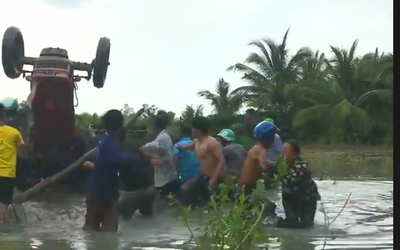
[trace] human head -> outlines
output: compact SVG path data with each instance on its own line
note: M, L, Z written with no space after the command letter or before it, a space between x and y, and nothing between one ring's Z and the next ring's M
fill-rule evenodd
M102 120L104 127L107 131L108 134L113 133L118 133L119 131L123 126L123 115L121 112L121 111L114 109L108 111L103 115Z
M273 119L271 118L265 118L264 120L265 122L269 122L273 124L278 132L281 130L276 126L276 125Z
M227 143L235 141L235 136L234 132L230 129L224 129L220 131L217 136L221 141L223 146L224 144L224 147Z
M161 114L157 114L159 115L154 116L154 120L153 129L154 132L160 132L166 129L168 122L168 120L165 115Z
M192 132L190 127L186 126L182 124L181 126L180 124L180 137L191 137Z
M6 114L5 107L4 105L0 103L0 123L5 123L6 119Z
M192 122L192 131L193 135L195 138L199 138L204 137L208 135L209 125L209 121L206 117L200 116L198 116L194 118Z
M272 123L263 121L259 123L258 123L254 129L253 131L253 135L255 139L259 142L260 142L263 147L268 149L273 143L275 138L276 132L275 127Z
M255 110L251 108L249 109L247 109L245 115L245 122L248 123L254 123L256 118L256 114L257 114Z
M156 114L157 116L161 116L165 118L167 121L167 126L168 124L168 113L164 110L158 110Z
M300 157L301 149L300 151L300 146L298 142L293 140L289 140L284 143L282 148L282 152L288 162L293 162L295 159Z

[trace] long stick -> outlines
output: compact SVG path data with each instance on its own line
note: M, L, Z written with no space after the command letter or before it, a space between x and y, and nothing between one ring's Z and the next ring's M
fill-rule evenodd
M45 179L36 185L26 191L14 199L13 203L21 203L27 200L34 195L40 192L61 179L65 178L68 174L78 168L85 160L88 156L95 152L97 148L94 148L88 152L75 161L67 167L60 172L55 174L52 176ZM143 114L144 110L142 107L131 119L128 120L124 126L127 126L132 124Z

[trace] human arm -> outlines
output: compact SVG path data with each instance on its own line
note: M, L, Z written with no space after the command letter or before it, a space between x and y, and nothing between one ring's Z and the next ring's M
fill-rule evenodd
M33 149L33 145L31 144L25 144L23 139L19 131L17 130L15 130L14 140L15 146L15 147L18 151L24 155L28 155L31 150Z
M177 145L177 149L180 151L182 151L194 149L195 144L196 140L193 140L193 141L183 145Z
M154 153L153 152L160 149L160 145L159 141L155 140L147 143L141 147L140 146L140 151L147 157L151 159L156 159L157 157L158 156Z
M220 144L215 140L213 140L208 143L209 149L212 155L216 160L216 168L210 180L209 185L212 187L214 187L222 171L225 164L225 159L223 155L222 150Z

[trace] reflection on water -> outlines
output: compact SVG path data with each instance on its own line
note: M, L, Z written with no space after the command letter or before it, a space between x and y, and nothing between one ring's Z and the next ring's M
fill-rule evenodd
M129 221L121 223L120 231L116 233L88 233L81 230L84 218L84 197L75 196L61 197L54 195L46 195L45 200L26 203L25 207L29 221L22 225L0 225L0 249L17 250L37 249L44 250L66 250L153 249L173 249L173 244L177 244L176 249L182 248L179 244L189 239L189 233L176 221L171 211L166 211L150 219L136 217ZM322 203L315 219L316 225L312 230L279 230L266 227L266 233L271 235L268 249L295 250L321 249L325 243L325 249L393 249L393 182L380 180L360 181L322 181L318 182L327 216L332 220L342 208L350 192L352 193L350 201L340 216L330 227L327 233L324 229L324 215L321 209ZM377 168L387 168L375 162L366 162L352 163L351 166L335 165L332 156L329 165L316 165L318 161L314 159L313 164L320 172L325 167L331 169L344 169L353 167L358 170L364 167L370 170L369 163ZM378 176L375 169L370 176L388 178L389 172ZM356 171L347 169L345 173L352 173ZM363 175L367 177L367 170L363 169ZM326 161L327 156L321 157ZM345 174L340 177L349 177ZM338 170L334 175L337 177Z

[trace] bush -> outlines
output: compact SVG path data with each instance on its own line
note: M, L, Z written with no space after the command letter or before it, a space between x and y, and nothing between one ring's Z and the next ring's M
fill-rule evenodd
M230 195L237 190L233 181L231 185L223 184L219 184L219 192L212 195L209 203L206 207L207 213L205 227L201 231L200 235L195 236L189 225L189 220L192 214L192 207L184 207L177 202L174 198L170 197L171 205L177 206L177 220L183 223L189 230L196 245L196 249L218 250L222 249L233 250L248 250L252 248L257 240L268 240L261 228L261 220L263 207L260 190L262 190L262 182L258 187L251 197L246 197L243 192L239 192L233 197Z

